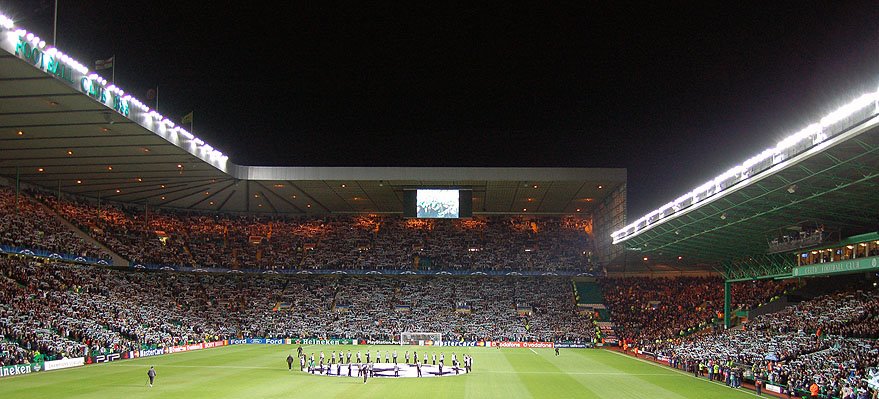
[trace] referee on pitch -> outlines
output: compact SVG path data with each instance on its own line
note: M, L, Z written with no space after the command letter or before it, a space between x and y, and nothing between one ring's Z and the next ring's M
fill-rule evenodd
M149 385L151 387L152 387L156 376L156 372L153 366L152 365L148 371Z

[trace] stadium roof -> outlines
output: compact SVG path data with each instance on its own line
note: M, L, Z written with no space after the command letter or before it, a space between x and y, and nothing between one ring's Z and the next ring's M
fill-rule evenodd
M608 194L626 182L626 170L618 168L528 168L266 167L236 165L220 152L100 76L0 15L0 90L0 175L49 189L105 200L186 209L231 212L259 212L292 214L365 212L402 213L402 189L421 187L447 187L473 189L473 213L577 214L590 212Z
M629 251L641 251L652 262L680 263L678 257L689 263L698 262L728 265L737 262L747 266L734 272L724 270L728 277L767 275L795 265L797 261L790 255L774 256L769 244L772 239L803 229L822 227L838 240L853 235L876 230L879 222L879 131L879 91L861 96L779 143L777 147L767 150L689 193L613 233L614 241L625 245Z

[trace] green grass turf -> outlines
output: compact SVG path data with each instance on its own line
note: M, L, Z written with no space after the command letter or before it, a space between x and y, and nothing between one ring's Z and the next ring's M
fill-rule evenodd
M405 350L423 353L444 352L449 364L452 352L460 359L465 352L474 357L473 372L465 375L436 378L374 378L363 384L362 379L311 375L298 371L298 361L290 372L285 361L287 354L295 352L296 345L237 345L226 347L115 362L4 378L0 379L0 398L216 398L350 398L357 397L422 399L427 398L602 398L612 399L633 398L642 399L753 398L753 393L694 378L688 374L605 350L595 349L562 349L559 357L550 349L441 348L386 346L378 347L356 346L303 346L307 354L324 351L328 357L332 350L375 351L397 350L401 362ZM158 374L154 388L147 387L147 369L154 364Z

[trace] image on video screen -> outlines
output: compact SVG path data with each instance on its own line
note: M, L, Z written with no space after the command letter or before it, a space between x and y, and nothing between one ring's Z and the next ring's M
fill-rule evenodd
M459 194L458 190L417 190L417 211L416 216L419 218L459 218Z

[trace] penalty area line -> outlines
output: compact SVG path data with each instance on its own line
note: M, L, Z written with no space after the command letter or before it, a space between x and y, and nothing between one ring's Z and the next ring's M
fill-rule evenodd
M532 348L527 348L535 354L539 354Z

